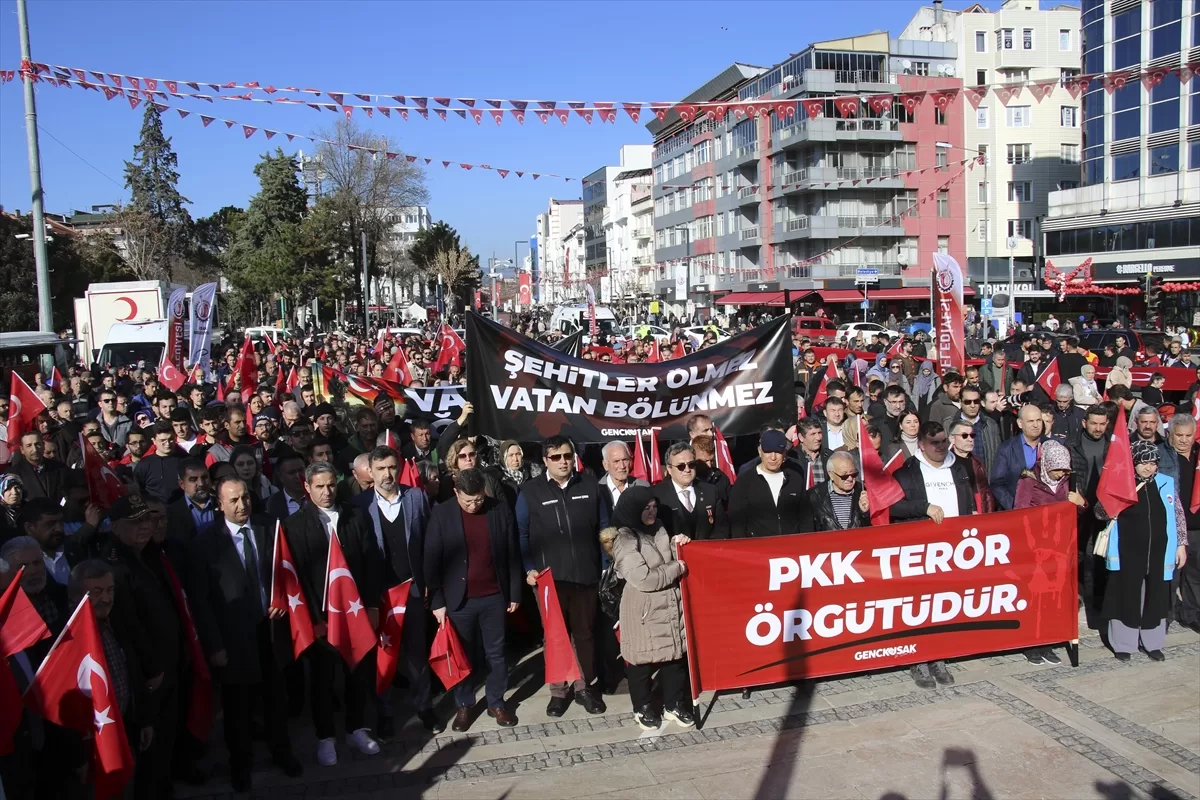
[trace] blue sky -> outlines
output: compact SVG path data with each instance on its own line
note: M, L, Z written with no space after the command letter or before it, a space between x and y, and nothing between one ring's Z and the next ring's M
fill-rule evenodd
M92 2L29 0L33 60L92 70L223 83L231 81L420 96L666 101L681 97L735 60L768 66L816 41L886 29L896 35L918 6L916 2L568 2L402 3L380 2ZM553 119L545 126L531 115L522 127L509 117L498 130L492 121L380 118L361 121L393 137L404 151L434 158L579 177L616 160L620 144L651 142L648 132L622 113L616 125L586 124L576 116L564 127ZM42 86L37 91L46 210L62 213L123 199L122 171L137 136L142 114L120 97L108 102L99 93ZM514 240L527 238L549 197L579 197L579 182L501 178L486 171L445 170L437 162L428 169L431 214L455 226L475 253L511 258ZM180 161L181 190L192 202L192 216L203 216L224 205L244 206L258 187L251 170L260 155L278 144L288 150L311 143L250 139L217 123L205 129L194 115L183 121L172 111L164 119ZM0 88L0 203L8 210L30 208L22 92L15 81ZM307 133L332 124L334 115L302 107L188 100L185 108L275 130ZM0 68L15 69L20 59L15 2L0 0Z

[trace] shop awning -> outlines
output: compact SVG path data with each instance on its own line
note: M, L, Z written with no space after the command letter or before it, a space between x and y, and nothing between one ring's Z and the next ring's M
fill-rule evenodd
M829 303L859 303L863 298L861 291L853 289L848 290L820 290L818 293L822 300Z
M750 306L771 306L782 307L784 303L784 294L781 290L776 292L734 292L714 300L714 304L721 305ZM794 294L793 299L799 299L799 292Z
M870 301L901 300L929 300L931 290L927 287L910 287L908 288L870 289L867 296ZM974 291L969 287L964 287L964 296L974 295Z

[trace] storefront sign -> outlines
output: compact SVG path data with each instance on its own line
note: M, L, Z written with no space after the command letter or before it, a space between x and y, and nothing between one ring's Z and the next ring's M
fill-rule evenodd
M1134 258L1112 262L1093 260L1093 281L1100 282L1125 281L1143 279L1149 274L1153 277L1172 279L1194 279L1200 276L1200 258L1188 257L1173 259L1156 259Z

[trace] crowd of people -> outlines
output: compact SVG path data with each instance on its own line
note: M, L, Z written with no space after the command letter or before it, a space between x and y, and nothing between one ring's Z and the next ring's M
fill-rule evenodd
M381 376L397 347L405 350L412 386L465 382L459 362L443 363L432 328L426 335L282 339L272 352L255 349L253 369L239 368L237 346L222 353L212 379L168 390L146 366L71 368L53 390L39 373L34 390L47 406L15 446L0 477L0 589L16 578L54 636L84 595L91 598L137 767L130 791L137 797L169 798L173 782L204 783L207 743L190 722L194 683L209 675L219 689L223 736L234 790L250 790L255 740L265 741L272 764L291 777L305 770L292 745L290 719L307 712L317 735L316 764L336 765L340 745L371 756L395 733L403 702L427 732L467 731L477 722L477 683L483 683L485 715L502 728L518 723L507 697L513 646L537 646L538 615L531 588L550 569L580 677L549 686L548 716L599 715L624 681L636 721L645 730L694 725L679 584L688 571L678 548L690 541L867 528L871 510L861 476L860 448L874 447L905 493L890 510L892 522L949 518L1068 501L1077 507L1082 602L1119 660L1141 649L1161 661L1168 620L1200 630L1199 516L1187 507L1197 466L1196 419L1181 412L1164 421L1163 396L1149 387L1136 396L1116 368L1134 354L1118 342L1106 387L1095 383L1095 361L1074 339L1044 335L981 345L981 362L959 374L935 369L922 338L862 342L862 353L822 360L804 336L794 338L799 419L780 419L733 443L735 469L719 468L713 420L700 413L688 418L686 439L665 444L662 480L651 486L626 440L581 444L555 434L539 441L497 440L474 426L470 402L449 425L413 417L385 392L367 404L328 398L317 359L344 374ZM386 591L411 581L396 675L392 686L377 686L374 652L351 667L327 638L330 543L335 536L372 628L381 631ZM87 779L87 753L79 736L26 711L12 755L0 758L0 776L10 797L70 797ZM1119 537L1097 496L1097 483L1121 409L1129 426L1138 503L1118 514ZM440 686L429 665L430 640L448 623L477 664L476 675L452 687L453 718L434 710ZM286 543L301 591L293 601L310 615L316 641L295 657L286 613L269 603L279 542ZM125 485L126 493L105 509L93 502L81 448L93 448ZM28 687L53 638L9 658L20 688ZM619 348L626 362L675 356L674 347L636 340ZM944 662L912 666L912 679L924 689L954 682ZM1037 382L1053 360L1062 379L1050 397ZM1026 651L1032 664L1060 663L1052 648ZM1104 532L1108 549L1093 556L1093 542ZM590 357L617 361L599 344ZM8 401L0 397L0 424L8 421ZM175 582L186 592L187 609L176 600ZM193 623L200 651L186 640Z

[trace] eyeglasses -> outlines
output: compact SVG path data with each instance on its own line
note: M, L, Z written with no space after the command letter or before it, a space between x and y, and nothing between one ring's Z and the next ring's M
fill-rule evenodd
M115 402L115 398L100 398L98 403L106 404L110 404Z
M854 472L843 474L839 474L831 472L831 475L839 480L845 481L846 480L852 480L857 478L859 474L858 472Z
M474 459L477 455L475 451L471 451L467 452L460 452L457 457L458 460L463 460Z
M960 402L964 405L968 405L973 406L982 404L979 399L971 400L964 399Z
M692 471L696 470L700 462L695 460L668 465L680 471Z
M549 461L557 463L561 461L573 459L574 453L555 453L553 454L548 454L544 457Z
M965 432L963 433L956 434L958 437L963 438L971 439L975 438L975 432Z

